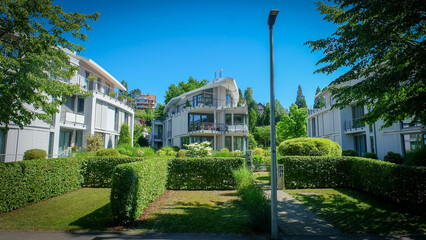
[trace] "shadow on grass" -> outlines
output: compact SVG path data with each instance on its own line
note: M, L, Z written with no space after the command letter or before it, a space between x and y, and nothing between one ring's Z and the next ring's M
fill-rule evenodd
M110 202L102 207L83 217L75 221L70 224L72 226L77 226L81 229L88 230L105 230L113 226L113 220L112 213L110 205Z
M189 203L187 202L176 202L171 205L163 205L159 211L153 212L147 219L137 220L133 228L159 232L188 232L197 233L201 232L220 233L246 233L250 232L248 228L248 218L247 213L243 208L240 201L236 200L225 202L212 202L208 204L196 202Z
M424 215L418 215L402 210L397 206L386 203L356 191L347 189L334 189L344 195L333 194L325 196L304 196L298 195L297 199L313 210L314 212L323 217L341 231L347 233L395 234L414 233L424 233L426 229L426 219Z

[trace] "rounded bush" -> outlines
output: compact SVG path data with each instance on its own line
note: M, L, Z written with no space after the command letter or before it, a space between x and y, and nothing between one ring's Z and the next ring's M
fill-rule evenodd
M400 164L404 163L405 159L401 154L392 152L391 151L387 153L384 157L384 161L393 163Z
M227 148L223 148L219 151L222 152L224 152L229 153L229 149Z
M377 159L378 159L377 154L376 154L372 152L365 152L363 156L364 158Z
M354 157L358 156L358 155L357 151L353 150L343 150L342 152L342 156L356 156Z
M182 158L186 156L186 154L187 150L182 149L178 151L177 156Z
M255 148L253 151L253 155L258 155L263 156L264 150L261 148Z
M25 160L43 159L46 159L47 155L46 151L41 149L31 149L26 151L25 152L23 158Z
M178 152L180 149L180 147L176 146L171 147L173 148L173 151Z
M120 154L118 150L116 149L109 148L107 149L101 149L96 152L96 156L120 156Z
M335 142L328 139L322 138L296 138L294 139L290 139L282 142L279 146L278 150L281 155L286 156L342 156L342 150L339 144Z

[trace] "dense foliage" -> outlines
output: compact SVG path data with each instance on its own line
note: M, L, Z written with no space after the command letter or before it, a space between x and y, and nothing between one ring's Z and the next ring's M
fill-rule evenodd
M416 208L417 207L424 208L426 203L426 168L418 167L408 167L376 160L354 157L338 157L296 156L281 157L277 162L285 164L285 184L286 188L319 188L348 187L364 191L376 196L395 202Z
M189 77L189 78L186 84L184 81L179 82L178 86L174 85L176 84L171 84L166 92L165 100L164 101L165 105L173 98L182 95L182 94L193 90L204 86L208 84L208 80L205 79L201 80L194 79L193 77Z
M142 161L119 165L115 167L112 175L111 194L111 207L114 219L117 223L130 223L139 218L140 214L147 208L149 203L157 199L166 189L167 173L167 161L163 159L147 159Z
M44 159L42 160L25 161L6 163L0 163L0 212L7 212L20 207L48 198L66 193L78 189L81 185L82 180L81 171L81 160L77 159Z
M107 149L101 149L96 152L96 156L119 156L120 154L118 150L116 149L109 148Z
M41 149L30 149L24 152L23 160L44 159L46 159L47 155L46 151Z
M356 156L354 157L358 156L358 152L355 150L343 150L342 152L342 156Z
M98 133L96 133L92 135L90 134L86 134L86 142L85 151L88 152L96 153L99 149L102 149L104 145L102 137L102 135Z
M296 104L298 108L307 108L306 99L305 101L305 96L303 94L301 86L299 85L298 87L296 100L295 102L295 106Z
M187 148L186 156L191 157L207 157L212 155L212 148L208 146L212 143L205 141L207 142L198 143L184 144L185 148L186 146Z
M337 100L336 107L344 107L356 103L360 106L366 106L371 110L361 118L361 122L375 122L380 119L384 120L386 127L411 117L415 121L419 120L422 124L426 126L426 77L426 65L424 60L426 55L425 38L425 6L424 1L416 0L392 0L382 1L360 0L334 0L334 4L330 6L323 2L317 2L318 10L325 15L325 20L339 25L335 33L331 36L320 40L306 42L315 51L324 51L325 56L317 62L322 66L315 72L330 74L341 69L348 69L345 73L336 78L328 88ZM341 85L353 79L365 79L364 81L346 86Z
M266 232L270 230L271 217L270 216L271 211L270 202L266 197L264 192L262 188L258 185L254 183L254 179L251 171L244 167L238 169L233 171L234 178L236 183L236 187L238 195L242 198L244 206L248 209L249 215L249 223L252 229L256 231Z
M235 185L234 179L232 173L232 171L244 165L245 160L242 158L177 158L169 161L169 166L168 170L169 174L167 186L168 189L176 189L199 190L210 189L208 190L217 189L233 189Z
M91 15L85 14L64 12L60 5L53 6L53 0L44 0L42 1L2 1L0 8L0 59L1 64L0 79L0 106L1 112L0 121L7 129L9 124L16 124L22 129L24 125L28 125L36 118L48 122L52 122L52 115L59 112L59 108L67 97L77 93L83 96L91 95L76 85L72 85L59 81L52 81L52 79L70 79L79 68L69 62L69 58L63 49L79 52L84 49L81 45L75 44L68 40L73 37L80 42L89 39L81 32L92 29L86 21L99 19L99 12Z
M296 138L294 139L290 139L285 141L280 144L278 150L281 155L286 156L342 156L342 150L339 144L335 142L328 139L322 138Z
M306 108L300 108L295 104L290 105L290 112L282 117L281 121L277 123L277 127L276 134L279 141L283 141L289 139L303 137L307 137L307 117L308 113Z
M384 157L384 161L393 163L400 164L404 163L405 159L401 154L392 152L391 151L387 153Z
M122 127L121 125L120 133L118 141L118 145L130 145L132 144L132 140L129 127L126 123L123 123Z

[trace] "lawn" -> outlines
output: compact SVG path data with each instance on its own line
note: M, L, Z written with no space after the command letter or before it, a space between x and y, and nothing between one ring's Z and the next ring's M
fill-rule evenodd
M270 185L270 177L269 172L265 172L261 171L259 172L253 172L253 176L256 182L258 182L262 184L269 185Z
M109 205L110 188L84 188L60 196L49 199L6 213L0 214L0 229L5 230L23 230L27 231L36 230L75 230L92 229L105 230L112 216Z
M162 232L201 232L224 233L246 233L250 232L248 225L248 216L246 210L241 206L241 202L235 191L165 191L167 192L145 210L139 221L136 222L133 228L138 230Z
M167 191L156 201L150 204L141 217L133 226L113 226L112 221L112 215L109 202L110 188L84 188L73 192L39 202L8 213L0 214L0 230L21 230L25 231L42 230L63 230L67 231L78 230L116 230L129 229L141 231L170 232L204 232L227 233L249 233L247 211L241 206L241 202L235 191Z
M295 190L284 190L288 193L300 201L306 206L311 209L317 214L322 217L339 230L344 233L391 234L419 233L421 234L426 232L426 214L421 212L414 213L397 206L377 199L365 194L353 190L345 189L299 189ZM319 193L319 196L305 195L299 193L312 192Z

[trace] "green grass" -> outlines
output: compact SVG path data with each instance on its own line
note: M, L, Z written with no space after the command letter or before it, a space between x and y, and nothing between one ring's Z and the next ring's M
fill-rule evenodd
M344 233L392 234L421 233L426 233L426 217L425 213L418 212L416 213L410 212L397 206L377 199L365 194L353 190L345 189L298 189L296 190L284 190L288 193L293 196L318 215L322 217L339 230ZM318 196L312 196L300 195L301 192L314 192L321 194Z
M23 230L27 231L34 230L77 230L92 229L105 230L112 216L109 204L110 188L84 188L73 192L39 202L35 204L24 207L8 213L0 214L0 229L5 230Z
M241 202L237 196L235 191L166 191L166 193L155 202L151 204L149 208L145 210L141 218L134 226L135 229L147 231L166 232L202 232L225 233L246 233L250 232L248 225L248 216L246 210L242 207Z
M262 184L270 185L270 177L269 172L253 172L253 176L256 182L258 182Z

